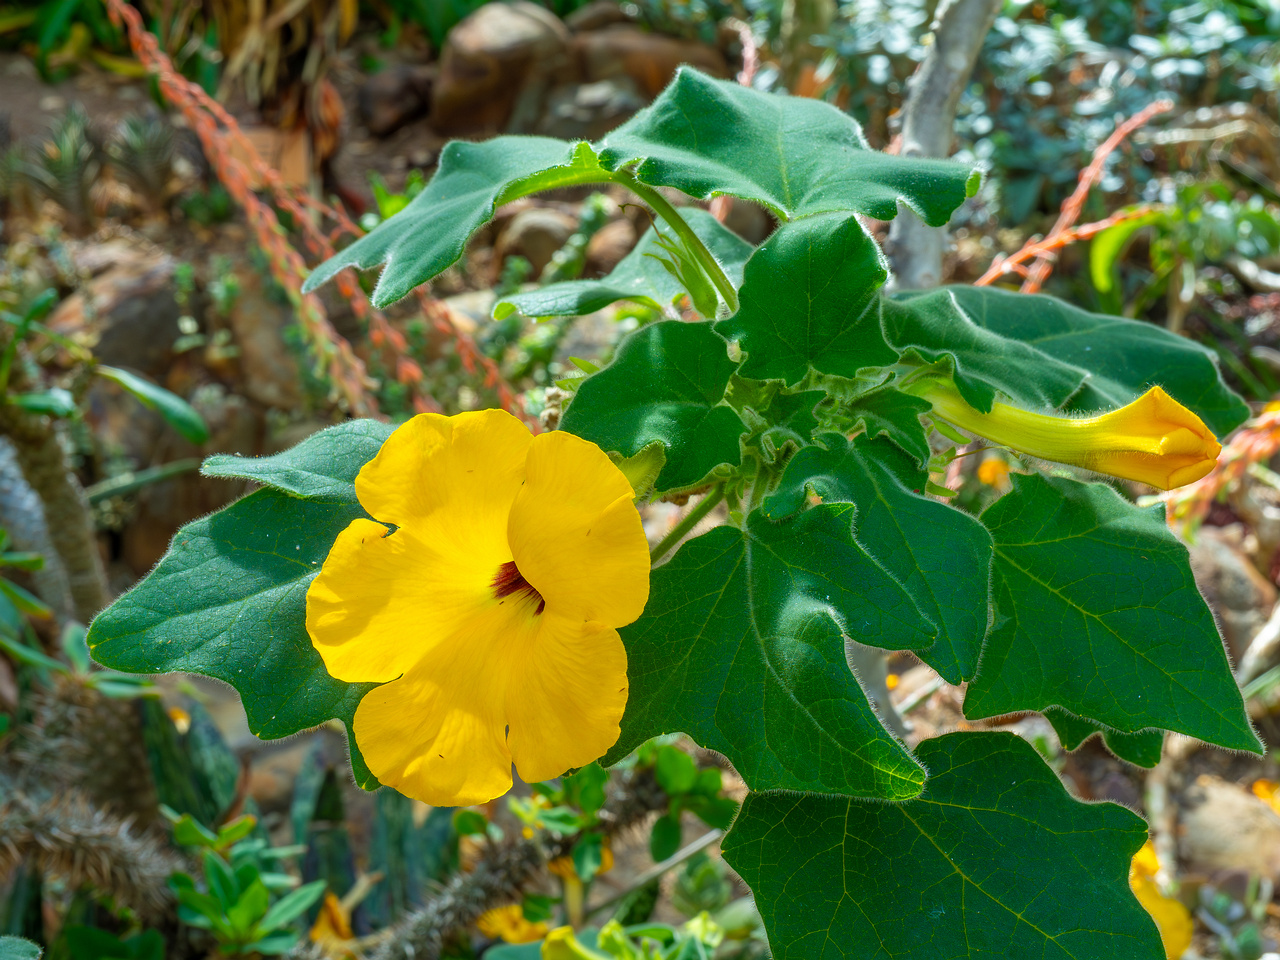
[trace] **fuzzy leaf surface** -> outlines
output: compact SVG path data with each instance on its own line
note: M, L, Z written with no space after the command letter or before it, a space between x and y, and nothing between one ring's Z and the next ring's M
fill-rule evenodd
M878 290L887 277L887 262L856 216L836 212L782 224L746 262L737 314L717 324L716 331L730 340L737 340L747 355L741 374L758 379L779 379L792 386L813 370L852 379L860 368L893 364L899 354L887 344L880 326Z
M666 309L687 292L656 257L669 259L671 255L658 245L658 228L650 227L631 252L606 276L598 280L577 280L554 283L540 289L509 296L495 305L494 316L500 320L514 310L530 317L575 316L594 312L620 300L641 302L660 310ZM736 286L741 282L743 266L755 248L722 225L710 213L695 207L685 207L680 212ZM663 225L662 234L672 236L670 228Z
M726 194L762 203L783 220L836 211L851 211L885 220L894 218L900 200L934 226L945 224L954 210L978 187L976 170L948 161L894 156L870 149L857 122L838 108L814 99L763 93L730 81L714 79L686 66L650 106L597 143L601 164L612 171L635 165L634 176L648 185L673 187L700 199Z
M846 663L844 636L885 645L890 637L916 637L930 629L904 588L881 570L851 536L852 507L840 504L816 507L793 519L776 524L753 512L744 531L724 525L684 544L671 561L652 572L650 600L641 619L620 631L627 649L630 690L619 741L605 759L615 763L646 740L659 734L682 731L704 746L724 754L752 789L791 789L897 799L918 795L924 772L878 721Z
M386 263L371 297L375 306L382 307L407 295L415 287L439 274L461 257L472 234L492 217L496 206L537 191L607 179L589 146L543 137L503 136L481 143L450 141L441 152L438 169L425 188L406 208L316 268L304 283L303 292L310 292L347 267L366 269Z
M987 641L979 674L968 686L964 707L970 719L1059 706L1080 717L1127 734L1162 727L1222 746L1257 753L1262 749L1250 726L1215 623L1191 573L1187 548L1167 529L1163 507L1137 508L1104 484L1084 484L1064 478L1013 475L1013 489L981 515L995 543L994 586L998 620Z
M720 464L737 465L741 460L740 438L748 429L736 412L723 401L726 387L737 366L728 356L726 342L713 331L709 322L660 321L643 327L623 341L609 366L585 379L562 418L561 428L593 442L605 450L631 457L656 440L666 448L666 460L655 484L658 492L696 487Z
M1248 406L1221 379L1214 354L1201 344L1150 323L1086 311L1049 295L1029 295L990 287L950 286L961 308L974 323L998 336L1021 342L1059 362L1086 371L1086 379L1064 408L1069 411L1094 412L1124 406L1154 385L1159 385L1197 414L1220 438L1249 418Z
M240 691L251 732L265 739L281 738L338 717L350 728L356 705L372 684L349 684L330 678L305 629L305 594L340 531L364 513L358 505L299 499L277 490L262 489L211 515L181 527L158 567L93 621L87 639L94 658L104 666L131 673L193 672L225 681ZM351 739L353 768L361 785L377 786Z
M1106 728L1092 721L1078 717L1059 707L1051 707L1044 711L1045 718L1049 719L1064 749L1069 752L1077 750L1091 735L1099 734L1110 752L1119 758L1135 765L1147 768L1153 768L1161 758L1164 736L1163 731L1151 730L1134 733L1124 733Z
M1010 733L955 733L924 741L916 751L930 776L919 798L897 803L776 792L750 794L723 845L724 857L753 889L777 960L975 960L1163 960L1165 955L1156 925L1129 890L1129 862L1148 837L1145 823L1129 810L1112 803L1087 804L1073 799L1028 743Z
M265 457L246 457L224 454L215 455L206 459L200 471L206 476L249 479L299 498L351 504L358 503L353 482L363 465L373 458L394 429L393 425L369 419L349 421L318 431L288 450Z
M848 409L850 416L861 422L868 437L885 436L914 458L919 466L926 465L931 455L928 439L920 418L933 409L929 402L891 388L884 388L858 398L850 404Z
M788 464L776 493L766 499L760 511L771 520L789 516L802 509L809 493L820 495L824 503L848 503L856 505L855 537L879 566L914 597L916 605L931 622L930 629L906 643L949 683L957 684L974 674L988 625L988 595L992 557L992 538L978 520L943 503L921 496L928 474L888 439L860 437L851 442L839 434L827 433L818 437L823 446L809 446L799 451ZM883 645L874 638L862 641L877 646Z

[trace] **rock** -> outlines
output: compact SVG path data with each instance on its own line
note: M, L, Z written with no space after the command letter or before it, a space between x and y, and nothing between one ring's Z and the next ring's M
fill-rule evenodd
M624 122L648 103L630 77L623 76L587 84L562 86L553 91L549 98L546 110L537 128L537 133L568 140L597 140Z
M593 0L566 16L565 23L575 33L602 29L609 26L634 22L634 18L629 14L614 0Z
M360 117L370 132L376 136L386 136L413 120L427 115L430 109L432 90L436 69L432 66L397 65L388 67L368 78L357 91L357 103Z
M533 265L533 275L538 276L549 262L556 251L560 249L576 229L576 222L573 217L561 212L544 208L531 208L521 212L514 217L500 236L495 251L495 263L502 263L508 255L522 255Z
M573 44L581 65L584 79L593 82L626 76L631 78L644 96L651 99L669 84L680 64L689 64L713 76L727 78L730 71L722 53L711 47L695 41L680 39L647 32L636 26L620 24L574 36Z
M292 411L302 404L301 379L297 364L284 336L285 328L294 322L291 307L271 300L264 292L259 274L254 270L238 274L239 292L226 318L237 346L243 393L251 400L266 407Z
M97 359L104 364L126 367L151 377L161 379L171 365L173 344L180 335L177 318L191 312L191 304L179 305L175 277L178 260L155 248L149 249L123 239L115 239L85 248L73 254L73 261L78 271L91 277L78 291L58 304L46 322L51 330L93 350Z
M1244 870L1251 874L1275 879L1280 873L1280 819L1267 803L1237 785L1207 775L1198 777L1182 797L1180 853L1196 869L1208 872L1219 870Z
M606 275L633 249L637 240L637 233L631 222L625 218L620 218L605 225L590 239L585 253L587 274Z
M542 111L548 93L553 86L573 80L576 70L570 47L571 36L563 23L548 10L526 0L487 3L451 29L442 54L439 77L433 86L431 124L438 131L449 133L503 130L518 132L532 129Z
M1276 601L1276 589L1254 566L1242 547L1237 535L1239 528L1202 527L1198 532L1196 543L1190 547L1192 567L1198 586L1220 622L1233 662L1239 662L1253 638L1265 624Z

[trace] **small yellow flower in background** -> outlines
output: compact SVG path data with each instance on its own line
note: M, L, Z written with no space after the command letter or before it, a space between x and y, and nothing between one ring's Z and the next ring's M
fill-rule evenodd
M977 470L977 476L980 482L985 485L993 487L999 490L1006 490L1010 487L1009 476L1010 472L1008 464L998 457L991 457L981 462Z
M354 939L349 912L334 893L326 891L316 920L309 932L309 939L320 946L330 956L341 956L347 954L349 942Z
M650 555L630 484L598 446L559 431L533 437L520 421L502 410L487 410L453 415L420 414L397 429L354 481L358 500L374 520L356 519L340 534L307 594L307 629L330 674L341 681L383 683L364 696L354 716L354 737L371 771L385 784L434 806L461 806L487 802L510 789L512 762L526 782L545 781L598 758L616 741L627 696L626 654L616 629L638 618L648 597Z
M1280 815L1280 783L1263 778L1254 781L1251 786L1252 793L1270 806L1273 811Z
M477 929L485 936L514 944L524 944L540 940L546 936L549 928L545 922L530 922L524 917L523 908L520 904L510 904L487 910L476 922Z
M545 939L541 951L541 960L613 960L610 956L587 947L577 940L572 926L565 925L552 930Z
M1195 481L1210 473L1222 448L1213 434L1196 415L1184 407L1157 386L1121 409L1093 417L1077 419L1033 413L997 401L986 415L969 406L952 384L929 380L914 392L932 403L936 415L960 428L1017 451L1046 460L1083 467L1100 473L1143 482L1166 491Z
M1129 881L1131 889L1140 903L1157 924L1168 960L1176 960L1191 946L1193 930L1192 918L1186 907L1178 900L1164 895L1155 881L1155 876L1159 869L1159 862L1152 843L1149 839L1134 857L1131 863Z

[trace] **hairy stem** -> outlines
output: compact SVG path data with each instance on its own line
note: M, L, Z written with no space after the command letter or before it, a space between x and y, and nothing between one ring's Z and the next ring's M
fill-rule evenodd
M655 563L667 554L725 497L724 484L717 484L651 551L651 564Z

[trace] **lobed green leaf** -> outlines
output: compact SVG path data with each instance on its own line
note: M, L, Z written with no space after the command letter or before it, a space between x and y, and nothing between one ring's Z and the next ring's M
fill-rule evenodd
M683 545L672 560L652 573L650 600L641 619L620 631L627 649L630 690L620 737L604 762L615 763L650 737L681 730L705 747L724 754L752 789L795 789L889 798L916 796L923 781L924 772L880 723L847 665L845 636L889 647L900 637L907 643L932 630L901 584L888 576L851 536L852 507L826 504L778 524L755 512L741 531L724 525Z
M1128 888L1129 861L1148 837L1141 818L1114 803L1088 804L1073 799L1028 743L1009 733L955 733L922 742L916 753L930 775L919 798L897 803L777 792L750 794L723 845L724 857L753 889L777 960L920 960L1086 958L1093 960L1161 960L1165 956L1157 927Z
M1077 716L1126 734L1161 727L1229 748L1261 753L1261 745L1251 728L1214 620L1192 577L1187 548L1168 530L1161 507L1137 508L1108 486L1052 477L1014 475L1012 490L981 515L995 544L994 585L998 618L985 647L979 672L966 691L965 712L970 719L1059 706Z
M1044 711L1045 718L1049 719L1064 749L1070 752L1076 750L1091 736L1099 734L1108 749L1117 757L1140 767L1153 768L1161 758L1164 736L1163 730L1151 730L1134 733L1123 733L1074 715L1060 707L1051 707Z

